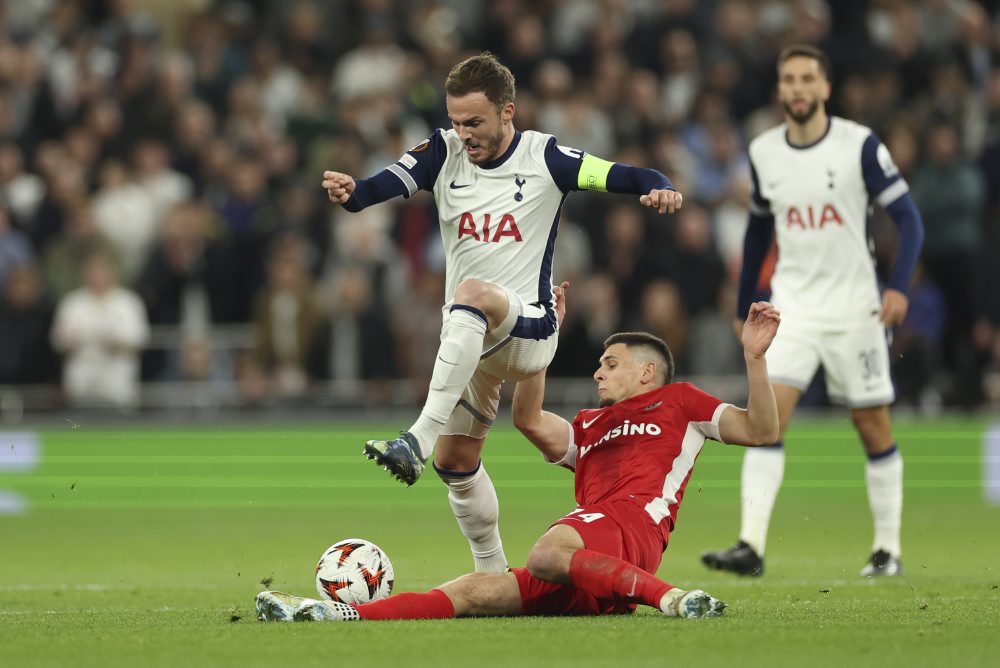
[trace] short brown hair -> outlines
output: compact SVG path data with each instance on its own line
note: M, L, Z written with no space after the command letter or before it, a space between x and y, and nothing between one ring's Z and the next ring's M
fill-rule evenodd
M804 57L811 58L817 61L827 80L832 82L832 65L828 56L820 49L812 45L806 44L793 44L786 47L780 52L777 62L777 67L780 76L780 68L786 61L794 57Z
M497 60L493 54L487 51L463 61L453 67L444 83L447 96L459 97L472 93L481 92L498 107L514 101L516 92L514 76L508 68Z
M610 335L604 342L604 350L615 344L622 344L630 348L637 347L652 352L661 359L663 373L661 374L662 384L666 385L672 382L675 371L675 367L673 357L668 345L660 338L645 332L621 332Z

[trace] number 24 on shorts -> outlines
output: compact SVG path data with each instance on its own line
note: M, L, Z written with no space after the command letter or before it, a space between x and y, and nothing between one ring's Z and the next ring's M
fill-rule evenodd
M606 516L602 513L583 513L581 508L579 508L567 514L566 517L573 517L574 519L578 519L589 524Z

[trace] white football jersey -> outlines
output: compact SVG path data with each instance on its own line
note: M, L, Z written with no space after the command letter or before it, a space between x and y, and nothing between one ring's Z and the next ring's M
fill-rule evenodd
M774 215L778 260L771 282L772 301L785 315L827 326L845 326L869 319L880 311L881 302L867 226L873 200L886 207L909 191L886 149L870 129L846 119L831 117L827 133L818 141L802 147L789 144L784 124L763 133L751 142L749 150L755 188L751 209L755 215Z
M440 229L447 258L446 293L451 298L462 279L475 278L509 288L529 303L550 301L552 258L559 220L559 212L565 195L555 182L545 162L544 151L551 136L531 131L521 133L519 142L507 160L493 168L477 167L466 158L463 144L453 129L442 134L448 153L433 189L440 221Z
M586 153L557 145L553 136L532 131L516 132L508 151L490 163L475 166L466 157L462 141L454 130L438 130L426 141L410 150L387 169L402 181L410 196L420 188L433 192L438 211L440 230L446 254L446 299L449 303L462 280L473 278L507 287L529 303L548 303L552 301L551 268L561 206L567 193L580 187L578 180Z

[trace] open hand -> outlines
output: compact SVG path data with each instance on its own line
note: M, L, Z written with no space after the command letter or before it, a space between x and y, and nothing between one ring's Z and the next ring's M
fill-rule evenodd
M883 293L882 307L880 315L880 322L888 327L900 325L904 321L908 308L908 297L901 292L897 290L889 288Z
M757 358L763 357L774 338L780 323L780 313L770 302L760 301L752 304L749 310L748 315L741 332L741 341L746 355Z
M554 309L556 314L558 326L559 324L560 328L565 317L566 309L566 292L569 287L569 281L564 281L558 286L553 286L553 292L555 299Z

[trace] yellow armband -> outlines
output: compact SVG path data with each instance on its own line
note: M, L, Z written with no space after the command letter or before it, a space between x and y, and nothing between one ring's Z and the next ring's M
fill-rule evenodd
M585 154L582 160L578 176L578 188L581 190L595 190L603 192L607 192L606 182L610 170L614 163L601 159L589 154Z

